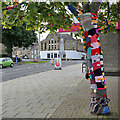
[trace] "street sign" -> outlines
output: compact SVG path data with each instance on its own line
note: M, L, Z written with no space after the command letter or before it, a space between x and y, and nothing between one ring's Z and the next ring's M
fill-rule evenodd
M61 70L61 58L55 58L54 61L55 70Z

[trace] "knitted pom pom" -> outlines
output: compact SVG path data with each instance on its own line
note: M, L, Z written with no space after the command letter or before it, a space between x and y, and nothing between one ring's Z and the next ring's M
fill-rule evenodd
M103 98L106 98L106 96L107 95L103 94Z

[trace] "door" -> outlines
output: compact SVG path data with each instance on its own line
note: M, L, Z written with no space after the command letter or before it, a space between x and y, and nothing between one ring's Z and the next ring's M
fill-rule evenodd
M10 58L7 58L7 66L10 66L11 62Z
M2 60L2 62L3 66L7 66L7 63L6 58Z

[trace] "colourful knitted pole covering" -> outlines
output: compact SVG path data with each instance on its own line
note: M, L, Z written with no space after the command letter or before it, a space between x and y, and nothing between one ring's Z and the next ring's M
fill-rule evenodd
M87 75L88 80L90 80L91 92L91 101L90 106L91 110L90 111L91 113L100 114L106 114L110 113L108 105L109 100L107 96L106 87L105 77L104 75L103 58L103 53L101 49L100 39L99 37L97 23L97 15L93 13L88 13L84 14L76 16L76 14L74 14L75 16L81 24L79 28L81 29L80 31L83 38L83 47L85 51L87 54L87 59L89 60L89 64L88 69L89 67L89 73ZM83 30L83 26L84 28L86 30ZM74 8L74 12L76 13ZM71 8L72 10L72 7Z
M86 52L87 50L87 56L89 60L89 71L88 76L89 74L88 80L90 80L91 90L91 102L90 106L91 108L90 112L92 113L101 114L105 114L110 113L108 105L109 99L107 98L106 85L104 73L103 60L103 53L101 49L101 46L98 32L97 23L97 16L95 14L91 13L91 23L93 26L93 28L87 31L85 31L85 35L83 37L83 45L85 49Z
M85 52L86 53L87 53L86 48L86 41L84 31L82 27L82 25L80 25L79 30L80 28L80 32L83 38L83 48Z

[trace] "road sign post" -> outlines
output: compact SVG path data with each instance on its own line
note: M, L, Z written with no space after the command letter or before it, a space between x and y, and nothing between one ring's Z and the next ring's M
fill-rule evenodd
M38 62L40 62L40 32L39 34L39 40L38 43L39 45L38 48L39 46L38 51Z

